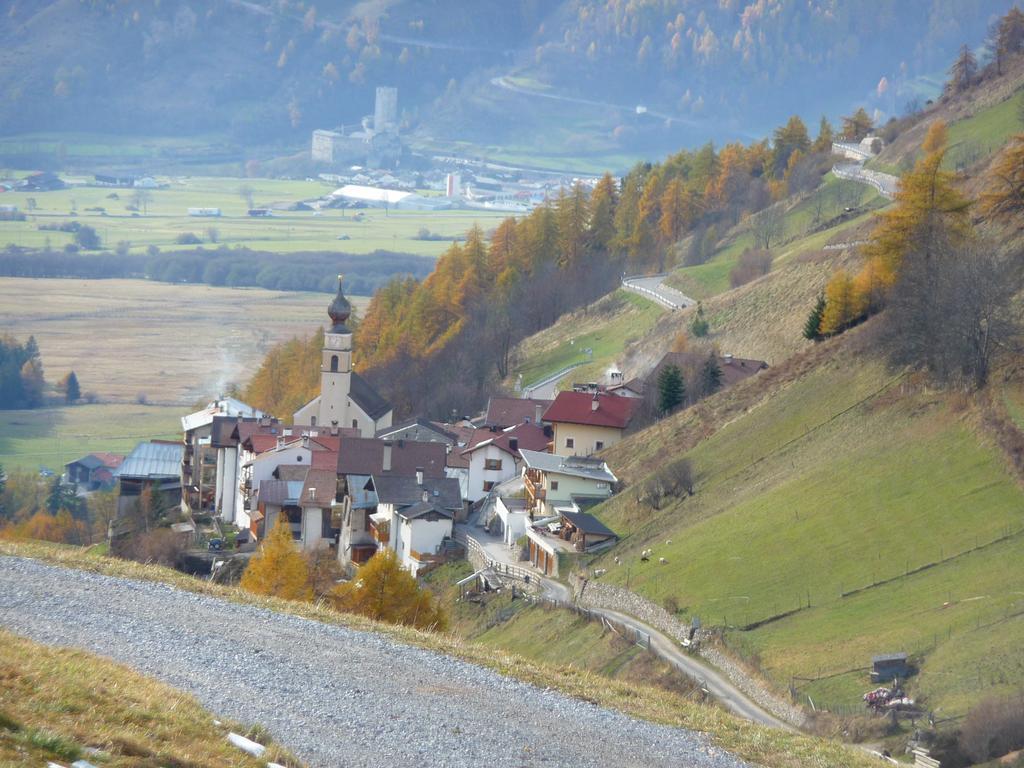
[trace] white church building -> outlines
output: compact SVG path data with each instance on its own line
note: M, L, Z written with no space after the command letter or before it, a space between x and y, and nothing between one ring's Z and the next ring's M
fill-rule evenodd
M353 428L359 430L361 436L373 438L379 431L392 426L392 406L369 383L352 370L352 332L345 324L351 314L351 306L343 293L341 276L339 275L338 291L327 311L333 325L325 332L321 366L321 394L293 414L294 425Z

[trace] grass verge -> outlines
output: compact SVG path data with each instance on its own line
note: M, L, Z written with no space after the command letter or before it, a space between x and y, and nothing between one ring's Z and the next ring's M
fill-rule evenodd
M215 726L213 717L190 696L115 663L81 651L44 646L0 629L0 758L0 765L45 765L49 760L67 764L83 758L108 768L210 768L227 765L243 768L261 768L266 764L239 751L225 740L228 730L245 733L245 728L227 723ZM290 766L300 766L299 762L271 744L266 759Z

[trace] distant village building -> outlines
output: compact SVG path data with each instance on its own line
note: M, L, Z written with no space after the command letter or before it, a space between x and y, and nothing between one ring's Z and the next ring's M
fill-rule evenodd
M114 487L116 483L115 473L125 459L124 455L104 452L94 452L65 465L64 482L71 485L75 485L78 493L87 493L100 490L108 490Z
M521 450L546 451L551 437L542 427L527 422L503 429L486 427L475 431L470 443L461 453L469 459L467 499L473 503L488 495L496 485L519 475L522 462Z
M114 473L118 486L118 498L117 517L122 518L131 514L133 505L138 502L144 491L149 490L161 496L165 509L179 506L181 497L181 466L184 448L180 442L157 441L139 442Z
M321 394L294 413L293 422L298 425L328 426L358 429L362 436L372 437L392 424L392 408L389 402L379 395L374 388L352 369L352 332L345 324L351 313L351 306L343 292L341 275L339 276L338 291L328 310L332 325L325 334L321 368Z
M239 418L254 420L265 416L262 412L235 398L222 397L212 401L203 409L182 417L183 443L184 447L181 462L182 511L188 514L209 510L219 513L225 522L234 522L235 489L237 482L237 443L231 440L230 433Z
M318 129L313 131L311 143L311 158L313 162L335 166L348 163L359 163L371 168L393 168L399 163L402 152L402 143L399 135L398 112L398 88L381 86L377 88L373 115L364 117L358 127L341 127L337 130Z

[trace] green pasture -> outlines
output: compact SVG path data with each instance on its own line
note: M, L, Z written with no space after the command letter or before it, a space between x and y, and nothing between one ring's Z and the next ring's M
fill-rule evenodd
M513 377L521 376L524 385L529 386L574 363L581 362L588 364L580 369L581 376L588 372L602 373L623 350L629 341L642 337L665 311L663 307L638 295L620 289L583 310L564 316L553 326L529 338L518 350L520 361L513 369ZM584 349L592 349L592 355L584 355Z
M937 649L1024 608L1024 571L1006 568L1018 559L1021 537L970 555L962 554L1024 528L1024 498L997 450L940 396L927 393L900 396L899 384L881 364L860 362L855 366L836 363L817 368L687 453L697 472L697 494L655 511L627 491L598 509L603 520L627 539L616 550L621 566L604 557L608 581L629 586L659 603L671 598L685 616L699 616L705 624L728 627L727 638L749 656L756 654L767 673L783 688L795 677L816 678L867 666L873 654L904 650L924 655L926 671L913 685L937 704L961 709L971 697L956 665L947 666ZM826 704L856 705L867 676L852 674L809 684L809 690ZM1024 684L1024 668L1007 657L1004 686ZM671 446L621 444L612 453L635 451L664 455ZM739 628L795 609L801 612L747 632ZM840 594L891 579L896 581L843 599ZM907 577L917 568L959 556L948 563ZM650 563L642 563L637 555L648 546L655 551ZM943 610L946 601L961 607Z
M845 207L862 208L872 211L885 205L886 200L869 186L850 181L840 180L828 173L821 186L806 198L786 212L780 245L772 248L776 261L819 248L840 232L863 222L870 213L864 214L823 231L807 234L814 226L819 203L821 219L827 220L841 214ZM730 273L736 267L743 252L756 244L749 227L742 227L724 240L711 258L702 265L681 267L673 271L666 282L695 299L705 299L728 290Z
M0 411L0 463L6 470L17 469L38 470L42 465L59 473L64 464L93 451L107 451L126 454L140 441L151 439L179 439L181 434L180 417L189 411L188 407L123 404L95 404L43 408L34 410Z

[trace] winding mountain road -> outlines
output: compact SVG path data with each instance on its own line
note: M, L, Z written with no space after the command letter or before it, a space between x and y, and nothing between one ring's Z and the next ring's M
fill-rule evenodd
M667 274L658 274L656 275L623 277L621 282L624 289L653 300L662 305L672 310L687 308L696 304L697 301L665 283Z
M381 635L326 624L193 593L162 584L136 581L57 567L22 558L0 556L0 626L43 643L70 645L106 656L195 695L207 707L219 715L266 726L276 740L312 766L442 765L449 766L690 766L696 768L739 768L745 764L698 733L648 723L433 652L405 645Z

